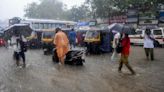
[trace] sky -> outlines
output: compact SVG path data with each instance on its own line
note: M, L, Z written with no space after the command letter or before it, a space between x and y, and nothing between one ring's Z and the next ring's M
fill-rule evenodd
M0 20L4 20L9 19L16 16L17 17L23 17L24 13L25 13L24 10L27 4L31 3L32 2L37 2L40 0L0 0L1 1L0 6ZM68 6L67 7L67 8L71 8L73 5L77 5L78 6L82 4L85 0L58 0L61 1Z

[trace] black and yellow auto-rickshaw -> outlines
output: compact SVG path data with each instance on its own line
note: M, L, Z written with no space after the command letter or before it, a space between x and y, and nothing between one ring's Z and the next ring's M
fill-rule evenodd
M87 31L84 41L86 42L87 52L88 53L92 53L99 54L105 52L111 52L112 50L111 44L112 36L111 38L112 34L111 33L103 29L97 28L89 28L91 29Z
M44 55L45 55L52 52L52 51L54 47L53 41L55 34L56 30L55 32L55 29L45 29L47 30L42 30L42 36L41 41L42 39L42 45L44 53Z
M77 41L77 45L80 46L85 46L84 38L85 38L86 33L89 29L89 27L81 27L77 29L76 28Z
M42 47L41 36L42 38L42 31L38 30L34 30L36 31L33 31L29 37L27 37L27 39L29 46L30 49L37 49Z

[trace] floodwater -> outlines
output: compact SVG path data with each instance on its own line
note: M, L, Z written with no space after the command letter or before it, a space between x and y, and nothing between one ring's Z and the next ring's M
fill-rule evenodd
M164 48L155 48L155 61L146 61L144 51L142 47L132 47L129 61L131 65L136 72L136 75L131 75L127 68L123 66L123 73L118 73L117 69L118 67L118 61L110 61L111 53L104 54L100 55L92 55L86 56L86 63L82 66L77 66L61 65L53 63L52 60L51 55L46 55L48 56L43 55L43 50L30 50L26 53L27 61L26 60L27 66L25 69L20 67L16 67L15 62L12 58L12 50L1 47L0 50L0 92L163 92L164 90Z

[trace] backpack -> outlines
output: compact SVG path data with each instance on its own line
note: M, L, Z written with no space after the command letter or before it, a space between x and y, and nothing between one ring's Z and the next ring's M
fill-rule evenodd
M118 43L116 47L116 51L117 53L121 53L123 48L122 44L121 43L121 38L120 38Z
M27 52L27 47L28 47L26 42L22 42L22 50L23 52Z
M116 47L116 51L117 53L121 53L123 48L121 44L121 42L119 42Z

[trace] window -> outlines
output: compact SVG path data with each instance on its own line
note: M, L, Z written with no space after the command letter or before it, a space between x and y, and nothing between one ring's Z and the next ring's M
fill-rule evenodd
M136 33L137 35L141 35L142 33L142 31L137 31Z
M49 23L48 26L49 30L50 29L52 28L52 24Z
M48 24L46 23L44 23L44 29L48 29Z
M56 24L54 24L56 23L52 24L52 28L56 28Z
M56 24L56 27L60 27L60 24Z
M32 28L37 29L39 29L39 24L37 23L33 23L32 26Z
M40 23L39 25L39 29L43 29L44 27L43 23Z
M43 38L52 38L55 34L55 32L45 31L47 32L43 32Z
M86 35L86 38L89 39L98 39L99 37L100 32L96 31L88 31Z
M162 30L158 29L160 30L153 30L154 35L162 35Z

